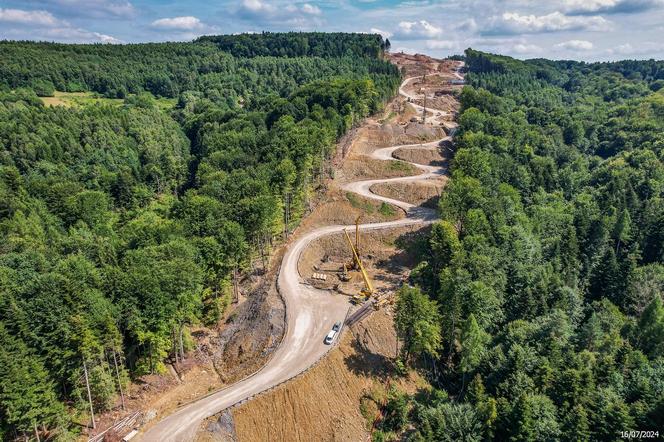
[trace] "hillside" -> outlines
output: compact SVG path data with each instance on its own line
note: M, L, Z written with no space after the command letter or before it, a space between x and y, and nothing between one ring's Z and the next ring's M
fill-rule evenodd
M427 248L409 279L414 288L402 289L402 362L421 368L435 389L429 395L412 395L394 403L400 420L385 420L377 440L406 438L412 440L618 440L628 428L655 432L664 427L664 248L664 126L663 62L584 63L538 59L526 61L470 50L466 52L467 86L460 95L461 109L450 181L439 201L440 222L433 225Z
M518 59L468 49L463 57L441 60L422 55L388 54L389 43L377 34L264 33L202 37L192 42L109 45L0 41L0 440L71 440L100 434L115 422L131 416L131 426L104 434L111 441L135 427L143 440L276 440L617 440L628 430L664 429L664 62L654 60L605 63ZM382 306L350 305L349 298L366 286L358 271L345 280L342 273L350 257L342 230L361 222L363 262ZM332 347L322 341L332 324L365 309L372 315L345 328Z
M75 45L0 41L0 255L0 402L0 439L38 432L43 437L66 438L91 422L90 403L96 414L121 406L121 385L126 394L130 380L143 383L144 376L165 373L168 365L183 369L203 324L215 329L226 316L232 299L258 291L251 301L258 304L266 292L260 278L276 245L298 224L318 186L325 181L336 140L368 114L376 112L395 93L400 77L395 67L380 58L382 41L378 36L345 34L273 35L283 49L307 39L328 43L325 51L293 57L267 53L255 58L233 55L208 42L119 45ZM235 331L218 339L233 348L239 327L254 327L242 314L227 319ZM41 97L85 92L85 100L44 107ZM254 350L260 355L273 344L266 341Z

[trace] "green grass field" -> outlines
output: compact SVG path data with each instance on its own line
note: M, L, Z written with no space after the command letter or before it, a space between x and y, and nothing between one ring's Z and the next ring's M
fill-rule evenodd
M54 106L77 107L100 103L115 105L124 105L124 99L118 99L102 97L95 93L91 92L64 92L56 91L53 97L40 97L46 106ZM173 109L177 103L177 99L173 98L154 98L155 104L162 110L167 111Z

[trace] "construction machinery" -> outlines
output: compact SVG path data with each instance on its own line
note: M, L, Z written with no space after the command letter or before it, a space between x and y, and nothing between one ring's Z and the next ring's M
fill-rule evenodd
M357 302L366 299L372 295L374 291L373 287L366 271L363 265L356 248L351 239L346 229L342 230L351 248L353 255L354 268L357 268L361 273L365 286L360 293L360 295L356 295L352 298ZM356 240L359 240L359 228L356 223Z
M355 222L355 252L358 257L360 256L359 232L359 223L362 217L362 213L356 217Z

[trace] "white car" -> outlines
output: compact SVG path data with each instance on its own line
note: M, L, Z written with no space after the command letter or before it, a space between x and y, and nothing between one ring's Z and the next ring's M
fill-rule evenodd
M337 333L337 331L335 330L331 330L327 335L325 338L324 343L328 345L332 344L333 341Z

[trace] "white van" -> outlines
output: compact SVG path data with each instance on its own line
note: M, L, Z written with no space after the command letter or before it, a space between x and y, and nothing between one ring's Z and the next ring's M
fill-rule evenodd
M337 333L337 331L335 330L331 330L327 335L325 338L324 343L328 345L330 345L333 341Z

